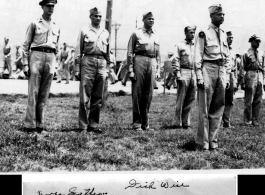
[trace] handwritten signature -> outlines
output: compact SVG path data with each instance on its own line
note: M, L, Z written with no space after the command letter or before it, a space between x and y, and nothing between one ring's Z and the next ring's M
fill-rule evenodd
M54 192L46 194L44 194L40 191L37 192L38 195L107 195L107 192L101 193L97 193L95 192L95 188L84 189L84 192L75 192L77 191L77 187L73 187L69 189L69 193L67 194L63 194L58 192Z
M124 189L133 188L134 188L138 189L136 188L149 189L156 189L160 187L161 188L168 188L185 187L189 187L189 185L186 185L182 183L180 185L178 181L177 182L172 184L167 181L161 181L158 185L157 187L155 181L142 183L137 182L136 179L132 179L129 181L129 185Z

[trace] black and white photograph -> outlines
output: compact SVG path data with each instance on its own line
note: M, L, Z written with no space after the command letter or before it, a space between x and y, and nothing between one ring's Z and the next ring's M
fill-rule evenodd
M94 0L1 0L0 15L0 172L38 172L70 173L127 172L138 171L144 174L148 171L160 172L183 171L184 175L194 171L226 173L245 171L265 173L265 109L264 105L265 73L265 26L265 3L261 0ZM192 189L188 194L196 194ZM47 191L43 195L55 192ZM218 194L206 192L201 194ZM132 192L125 194L136 194Z

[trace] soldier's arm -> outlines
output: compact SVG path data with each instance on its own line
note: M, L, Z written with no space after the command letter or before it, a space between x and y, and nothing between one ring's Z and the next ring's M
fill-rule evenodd
M129 41L127 49L127 60L128 68L128 72L133 72L133 63L134 53L136 42L137 40L136 35L137 34L133 33L130 38Z
M202 70L202 66L204 51L205 42L206 38L205 37L205 33L201 31L198 36L196 41L195 54L195 68L196 72L197 80L203 80Z
M156 57L157 62L157 66L156 69L157 67L156 74L160 75L161 61L160 47L159 45L158 49L159 50L155 52L157 52Z
M245 72L246 74L245 70L245 66L247 58L247 54L245 52L242 56L240 64L240 73L239 74L241 79L241 83L244 84L245 82Z
M55 56L59 51L59 44L60 32L60 28L58 34L59 32L59 34L57 38L57 42L55 46Z
M22 47L24 54L24 61L25 65L28 65L29 63L29 53L30 47L33 41L35 28L35 24L33 23L32 23L28 26L25 38L25 40Z
M174 55L172 59L172 67L174 75L176 75L177 79L181 78L180 65L180 49L178 45L175 46Z
M76 61L76 65L79 65L80 66L82 55L83 50L84 46L84 34L82 30L81 30L79 34L76 47L75 51Z
M68 56L66 60L65 59L65 64L67 64L71 58L72 54L71 56L71 52L69 48L68 51Z

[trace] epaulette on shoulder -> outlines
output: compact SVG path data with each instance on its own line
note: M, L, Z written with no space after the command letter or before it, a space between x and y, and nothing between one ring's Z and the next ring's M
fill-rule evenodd
M205 38L205 33L201 30L198 35L200 38Z

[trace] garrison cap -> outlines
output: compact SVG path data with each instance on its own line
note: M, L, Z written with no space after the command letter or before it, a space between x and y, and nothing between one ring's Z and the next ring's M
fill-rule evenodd
M227 37L233 37L232 32L231 31L227 31L227 33L226 31Z
M143 14L143 20L144 20L149 17L153 17L153 13L151 12L147 12Z
M96 7L95 7L91 9L90 10L90 16L93 15L97 14L100 15L101 15L101 11Z
M253 41L253 40L257 41L261 41L261 40L258 36L257 37L255 33L254 35L253 35L249 38L249 42Z
M53 5L57 4L57 0L41 0L43 1L39 2L39 5L43 6L46 5Z
M192 30L196 31L196 28L198 28L194 25L189 25L185 27L187 30Z
M210 13L211 15L211 13L215 13L220 11L223 12L223 10L221 4L215 4L213 5L212 5L208 8Z

